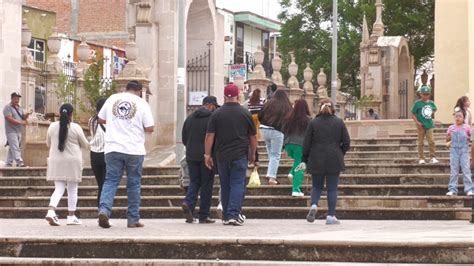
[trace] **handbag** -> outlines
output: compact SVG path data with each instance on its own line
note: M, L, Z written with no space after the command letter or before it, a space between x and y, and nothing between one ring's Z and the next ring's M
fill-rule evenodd
M260 187L261 184L259 175L256 167L255 166L250 176L249 181L247 187L248 188L255 188Z

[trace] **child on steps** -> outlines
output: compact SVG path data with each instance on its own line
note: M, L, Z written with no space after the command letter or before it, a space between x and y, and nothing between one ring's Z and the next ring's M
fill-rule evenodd
M470 165L469 150L469 142L471 135L471 130L470 126L464 123L464 114L460 109L454 112L455 124L448 127L447 134L447 145L450 146L450 179L448 187L449 192L445 195L452 196L457 195L458 190L457 187L459 171L461 167L463 175L464 191L466 195L473 195Z

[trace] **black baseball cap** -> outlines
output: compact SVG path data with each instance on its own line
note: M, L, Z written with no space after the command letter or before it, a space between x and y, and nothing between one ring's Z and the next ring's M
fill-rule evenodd
M16 97L22 97L19 93L15 92L14 91L11 95L11 98Z
M207 97L203 98L202 105L211 104L215 105L216 107L220 107L217 102L217 98L214 96L205 96Z

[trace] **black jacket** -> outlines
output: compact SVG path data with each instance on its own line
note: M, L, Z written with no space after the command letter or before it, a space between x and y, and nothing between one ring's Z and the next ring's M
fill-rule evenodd
M209 120L211 116L212 112L205 108L206 107L201 107L188 116L185 121L183 126L182 133L182 141L186 148L186 160L191 161L204 161L204 145L207 128Z
M350 138L346 127L343 120L333 115L321 115L314 118L309 125L305 137L303 145L303 156L302 161L307 164L308 172L312 174L317 174L338 173L345 170L344 161L344 156L350 147Z

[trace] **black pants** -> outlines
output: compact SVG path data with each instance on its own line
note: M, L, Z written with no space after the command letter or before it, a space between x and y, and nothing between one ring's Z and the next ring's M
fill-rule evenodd
M91 165L91 167L96 179L98 187L97 205L99 206L100 201L100 197L105 180L106 174L106 170L105 157L103 151L102 153L98 153L90 151Z
M210 170L205 166L204 161L187 161L189 170L190 178L190 183L184 201L192 211L194 211L199 191L200 189L200 198L199 219L203 220L209 217L212 198L212 194L214 179L214 171Z

